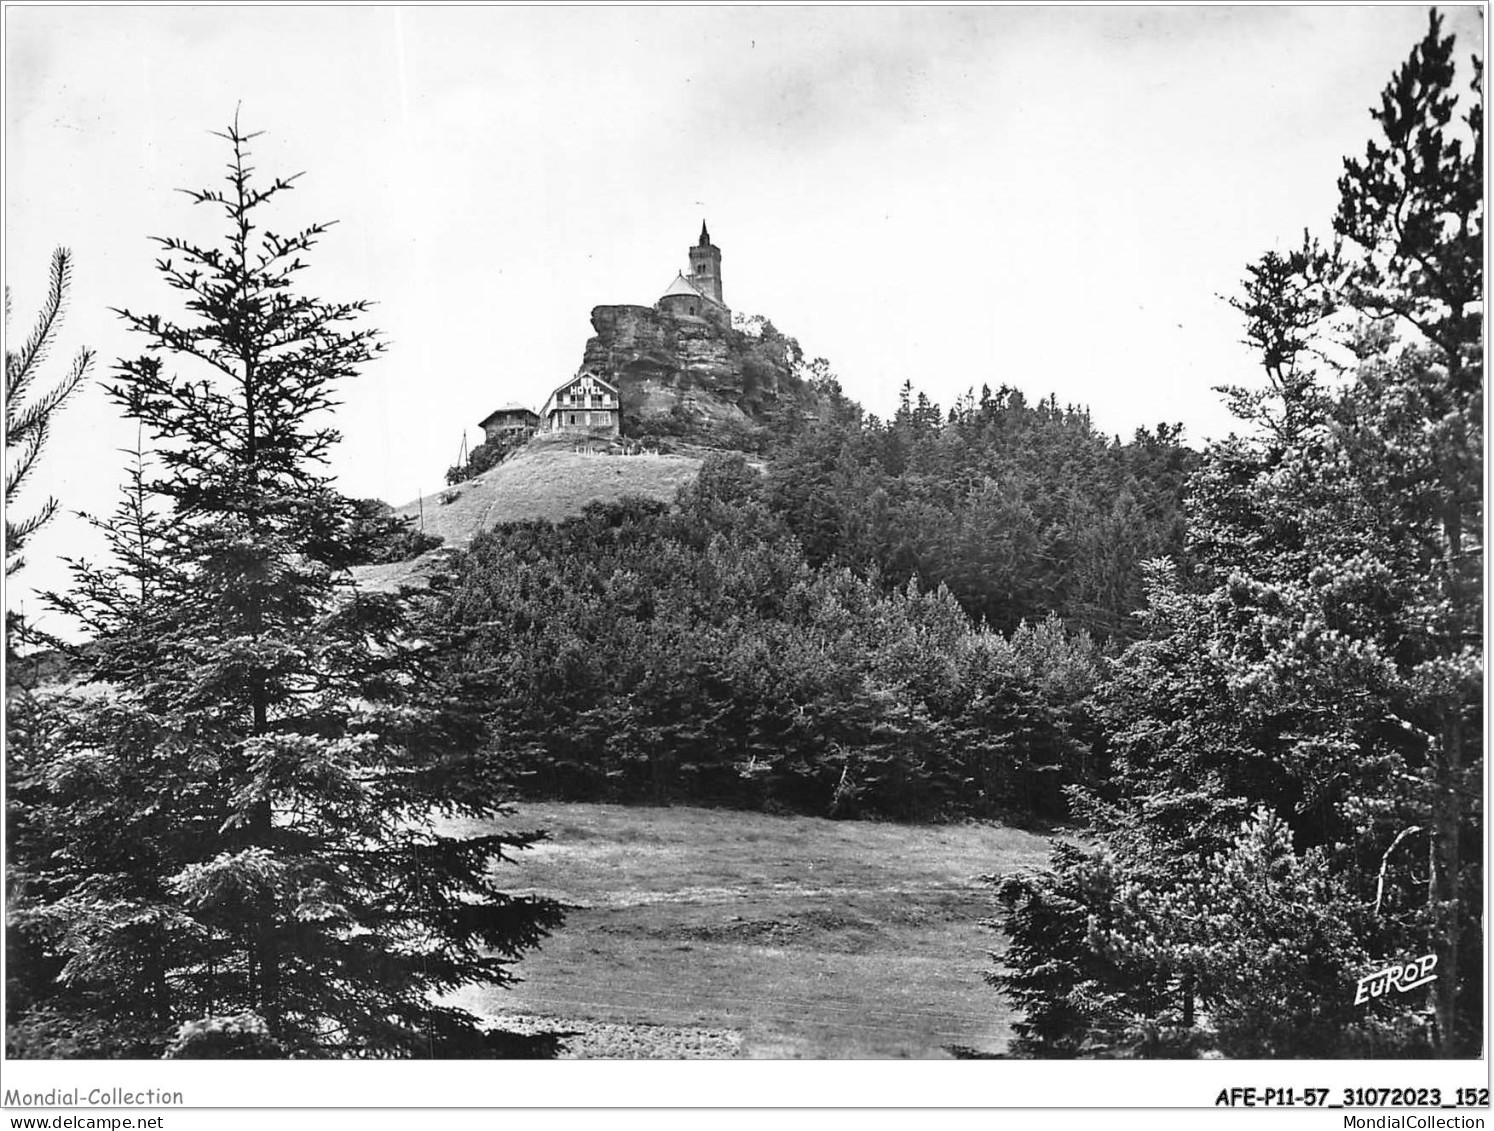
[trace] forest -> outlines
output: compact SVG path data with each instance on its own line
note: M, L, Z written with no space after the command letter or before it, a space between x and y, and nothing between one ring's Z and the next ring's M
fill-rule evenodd
M1103 441L1079 413L1022 405L1019 394L1005 392L934 426L907 411L890 423L815 429L798 437L760 474L740 454L711 456L671 508L644 498L595 505L571 521L504 525L478 538L438 588L442 631L465 640L464 673L493 680L495 753L522 792L561 798L665 802L683 800L817 814L925 819L1016 811L1048 819L1065 815L1064 787L1093 781L1104 756L1092 702L1105 649L1118 647L1149 550L1178 540L1185 449L1147 434L1129 447Z
M1482 1049L1483 140L1481 62L1463 75L1438 15L1383 92L1364 156L1345 159L1329 242L1311 238L1248 263L1231 302L1261 371L1253 386L1223 389L1238 430L1195 448L1175 423L1107 437L1085 411L997 379L942 409L908 383L891 418L868 416L821 359L803 373L830 410L814 421L785 418L753 452L715 451L672 504L625 496L564 520L501 524L448 556L426 590L358 592L349 567L430 548L376 504L342 497L327 467L335 389L383 350L365 304L305 296L299 276L325 225L274 235L259 219L294 180L256 180L238 121L227 129L228 181L190 196L226 222L220 246L163 237L159 269L187 316L116 311L144 345L107 380L108 394L149 440L128 467L118 510L95 521L111 541L112 564L78 563L51 607L87 627L82 643L44 638L17 616L7 618L7 1049L12 1057L467 1057L553 1053L440 1001L455 986L510 981L524 953L565 925L554 900L509 894L505 867L540 833L451 835L443 818L492 819L514 798L725 807L843 819L919 822L1002 820L1054 834L1050 868L987 878L1006 952L986 980L1023 1010L1010 1056L1464 1057ZM41 456L51 399L19 415L53 325L44 310L33 342L7 358L7 444ZM1355 1000L1365 973L1423 954L1436 959L1430 991ZM38 686L19 656L45 646L65 652L72 682ZM7 525L7 574L46 508L29 524Z

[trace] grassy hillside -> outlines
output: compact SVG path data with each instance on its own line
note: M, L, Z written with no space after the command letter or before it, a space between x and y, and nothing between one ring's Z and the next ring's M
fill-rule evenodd
M941 1058L952 1046L1000 1053L1010 1035L1008 1006L981 979L1001 938L977 923L995 910L992 895L974 878L983 873L1042 866L1049 852L1043 837L987 823L914 826L683 808L636 808L591 804L524 803L506 826L549 829L551 838L509 869L507 887L555 896L569 907L566 926L517 968L525 981L513 991L465 991L456 1002L515 1030L569 1032L566 1055L581 1058Z
M412 518L427 533L443 537L445 547L464 549L476 534L503 522L547 518L557 521L578 513L589 502L614 500L629 493L672 501L678 487L698 473L701 459L682 455L625 455L608 453L605 442L588 444L569 436L539 436L496 467L454 487L395 508L395 515ZM378 590L402 583L418 583L425 561L419 560L388 565L361 567L354 572L361 587Z

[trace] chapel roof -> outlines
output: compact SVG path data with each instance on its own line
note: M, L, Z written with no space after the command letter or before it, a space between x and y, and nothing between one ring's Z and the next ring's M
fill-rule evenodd
M703 298L707 297L681 273L676 275L675 279L661 297L669 297L677 295L684 295Z

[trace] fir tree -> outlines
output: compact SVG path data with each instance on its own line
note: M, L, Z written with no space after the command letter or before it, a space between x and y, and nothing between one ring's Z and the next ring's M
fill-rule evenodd
M52 388L37 396L34 386L57 335L71 278L71 251L60 247L53 253L47 295L30 334L17 351L7 350L3 395L6 433L5 442L7 457L4 496L6 507L6 577L11 576L23 566L22 548L27 539L54 515L58 502L50 496L36 513L20 520L13 518L16 497L34 469L50 433L53 418L84 380L92 364L93 352L84 347L75 355L64 377ZM9 292L7 288L5 314L9 317Z
M225 185L188 193L228 222L221 246L161 237L160 275L185 298L187 319L118 311L148 342L145 354L119 362L108 394L152 438L157 475L135 475L133 498L105 525L118 560L102 569L75 563L76 587L53 601L91 633L78 659L100 692L51 705L12 746L12 975L12 1051L21 1055L473 1056L492 1053L496 1039L439 995L467 983L509 984L514 962L560 922L555 903L503 893L493 868L536 838L494 830L500 792L477 754L483 736L472 688L447 672L440 635L418 626L410 596L358 594L347 569L362 554L359 507L335 492L325 462L337 435L328 418L338 388L382 349L375 331L357 326L368 305L309 298L296 284L328 224L275 233L261 219L296 178L257 181L248 162L251 138L234 123L222 136L232 150Z

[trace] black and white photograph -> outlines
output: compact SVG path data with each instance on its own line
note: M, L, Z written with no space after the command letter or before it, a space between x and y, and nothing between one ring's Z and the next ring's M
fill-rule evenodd
M286 1127L394 1126L397 1110L568 1106L1089 1108L1332 1109L1333 1123L1437 1109L1409 1127L1480 1127L1490 1108L1484 978L1484 6L78 6L16 3L4 6L5 590L3 1105L6 1115L121 1115L176 1131L273 1107Z

